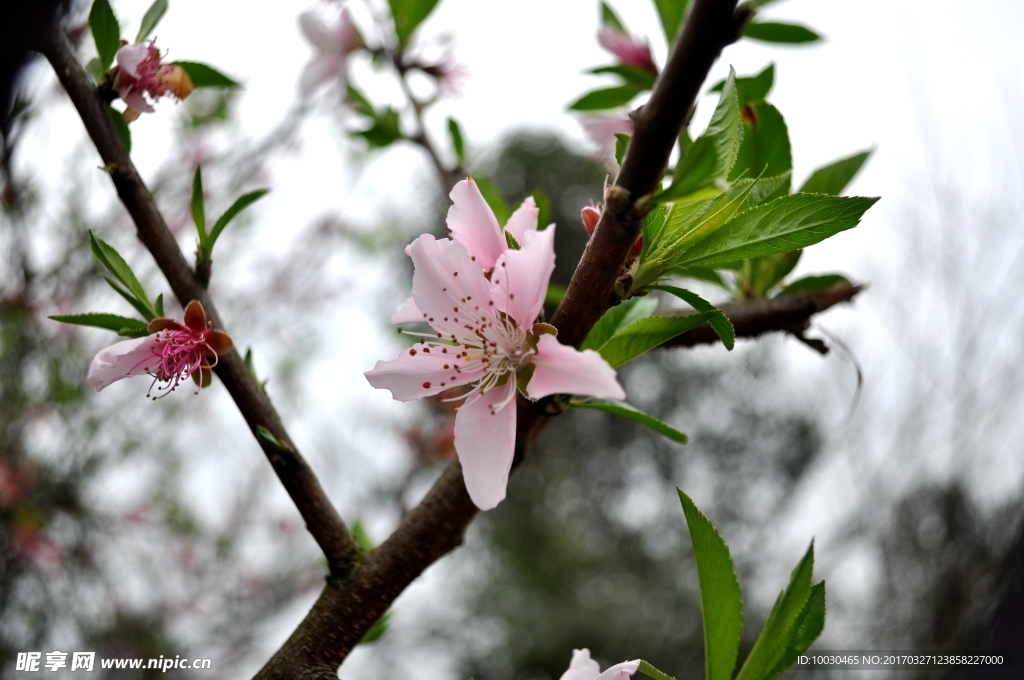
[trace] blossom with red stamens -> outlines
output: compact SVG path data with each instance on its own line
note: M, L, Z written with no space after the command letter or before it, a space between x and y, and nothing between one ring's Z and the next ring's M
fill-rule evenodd
M179 65L161 63L162 56L151 40L142 43L121 46L116 55L117 64L113 85L128 106L124 116L127 121L135 120L141 112L153 112L154 108L146 96L154 100L170 93L180 100L189 96L193 89L193 84L187 72Z
M598 40L600 45L619 58L622 64L637 68L654 75L658 75L658 69L654 62L651 54L649 42L645 39L637 38L625 33L615 26L607 24L598 32Z
M157 383L166 383L156 389L169 393L190 376L199 388L207 387L212 381L212 367L216 365L218 356L232 349L232 340L227 334L213 329L206 319L205 312L200 302L193 300L185 309L184 324L168 318L157 318L149 324L150 335L117 343L101 351L94 359L89 370L88 381L98 391L118 380L137 375L149 375L153 378L148 397Z

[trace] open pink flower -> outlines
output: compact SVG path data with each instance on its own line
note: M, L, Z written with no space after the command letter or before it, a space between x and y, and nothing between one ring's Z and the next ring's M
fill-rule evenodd
M300 29L308 41L315 48L315 55L305 67L300 78L300 90L304 98L312 95L319 86L333 79L344 79L347 73L347 59L349 54L364 46L364 42L347 9L332 18L325 17L324 12L316 9L310 9L299 15Z
M578 649L574 651L569 669L561 676L560 680L628 680L638 669L641 660L626 661L610 667L602 673L598 663L592 659L588 649Z
M103 350L94 359L88 372L88 381L98 391L121 379L137 375L150 375L153 379L148 396L157 382L167 383L157 389L169 393L189 376L200 388L209 386L212 380L212 366L216 364L217 357L232 348L232 340L227 334L210 328L202 305L197 301L191 301L185 311L184 324L165 318L156 319L149 324L149 336L119 342Z
M121 98L129 106L124 116L128 122L137 118L140 112L153 112L154 108L146 96L154 100L170 93L179 99L185 99L192 92L193 84L186 71L179 65L162 63L160 53L151 40L136 44L122 46L116 54L117 66L113 83Z
M648 40L633 37L623 32L614 25L605 24L598 33L598 40L601 46L619 58L622 64L635 67L654 75L658 75L658 69L653 60Z
M471 386L455 418L455 446L470 497L483 510L495 507L505 496L515 446L517 386L530 400L561 393L623 399L625 395L612 368L594 350L580 351L557 342L552 327L537 322L554 265L554 225L542 231L524 228L519 236L520 250L507 249L501 230L489 209L466 199L474 197L467 180L451 194L456 201L448 221L458 241L422 235L406 249L414 264L412 299L421 316L436 332L436 340L423 340L391 361L380 361L365 374L372 387L390 390L395 399L403 401L429 397L456 386Z

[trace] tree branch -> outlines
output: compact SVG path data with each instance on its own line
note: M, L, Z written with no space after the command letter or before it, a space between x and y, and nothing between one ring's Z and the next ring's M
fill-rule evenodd
M76 108L110 175L119 197L135 224L138 237L151 253L182 306L193 300L199 300L216 328L225 327L205 287L201 285L182 253L174 236L167 226L152 196L136 169L113 124L108 105L98 96L96 87L79 62L68 40L58 25L54 25L41 49ZM312 470L291 441L278 413L237 352L233 350L221 356L215 369L304 520L307 528L325 554L332 575L343 575L351 571L359 554L359 547L328 498ZM282 445L280 449L257 435L258 427L265 427Z

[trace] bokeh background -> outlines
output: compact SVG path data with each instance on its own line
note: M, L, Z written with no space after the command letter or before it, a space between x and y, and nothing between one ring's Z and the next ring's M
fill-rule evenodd
M709 80L777 65L772 101L787 118L797 183L822 164L870 147L875 152L848 192L883 197L857 228L807 250L797 274L838 271L869 286L853 303L819 317L812 332L833 347L825 358L782 334L722 347L655 352L621 372L630 400L691 435L685 448L598 412L569 413L548 428L536 453L514 474L507 501L472 524L465 546L426 572L396 603L382 639L359 647L340 669L343 678L402 677L498 680L558 678L575 647L587 646L604 665L640 656L680 678L699 675L703 656L696 574L674 486L682 486L721 530L736 560L747 606L745 648L749 648L789 570L814 537L818 575L828 582L828 624L816 649L974 649L1021 597L1024 370L1022 359L1024 252L1024 141L1019 123L1024 94L1019 45L1024 5L1008 1L827 3L793 0L766 7L765 16L808 24L827 38L811 47L780 47L744 41L727 49ZM53 323L47 315L91 310L130 313L100 278L85 235L90 228L125 254L153 294L166 291L46 62L27 68L14 117L4 131L0 241L0 677L18 677L12 660L18 651L96 651L104 657L210 656L216 677L244 678L256 671L308 610L322 583L324 564L223 389L148 402L142 380L118 383L97 396L84 380L90 359L112 336ZM425 405L396 403L367 385L361 373L402 346L386 319L408 292L410 270L401 248L419 232L441 232L448 201L422 149L399 143L379 152L348 135L357 124L335 88L300 102L297 77L312 53L296 26L302 4L175 1L155 35L172 58L208 61L245 84L233 95L201 93L133 123L133 156L187 253L194 247L187 192L195 164L202 162L209 214L220 212L241 192L264 186L273 191L229 230L219 249L211 290L239 346L252 348L256 369L343 516L379 543L429 486L449 456L444 413ZM488 176L513 205L538 188L546 192L559 230L559 272L564 284L586 240L578 209L599 197L608 162L565 105L602 81L582 71L609 61L595 41L600 16L593 0L505 3L445 0L420 29L418 50L466 65L457 96L445 96L427 114L428 133L444 147L447 115L462 121L472 171ZM355 57L349 77L377 102L402 102L395 79L367 58ZM634 33L650 36L659 64L666 53L652 2L612 3ZM114 1L126 34L133 34L148 2ZM347 3L369 38L381 3ZM692 129L702 129L716 98L702 97ZM80 30L89 7L73 3L66 24ZM84 60L94 50L86 32L78 30Z

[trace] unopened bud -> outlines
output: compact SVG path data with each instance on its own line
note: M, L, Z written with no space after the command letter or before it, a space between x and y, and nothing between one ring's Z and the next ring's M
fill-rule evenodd
M589 235L592 236L601 217L601 209L593 206L586 206L581 211L581 219Z
M175 64L163 75L160 78L161 83L166 87L168 91L180 100L187 98L193 90L193 84L190 77L183 67Z
M130 123L136 120L140 117L141 113L139 110L129 107L122 113L122 118L126 124Z

